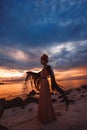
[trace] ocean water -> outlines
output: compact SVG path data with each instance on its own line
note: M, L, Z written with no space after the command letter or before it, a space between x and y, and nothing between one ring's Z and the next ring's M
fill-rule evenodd
M18 83L7 83L3 85L0 85L0 98L6 98L4 99L8 100L12 99L18 96L22 98L23 99L25 99L28 93L33 89L35 89L34 86L34 84L31 86L30 82L28 81L26 85L24 82ZM65 90L69 90L68 89L80 87L82 85L87 85L87 80L71 80L67 81L61 81L57 83Z
M4 99L9 100L19 96L20 97L23 99L25 99L28 93L33 89L30 84L29 81L26 85L23 81L22 83L5 83L4 85L0 85L0 98L6 98Z

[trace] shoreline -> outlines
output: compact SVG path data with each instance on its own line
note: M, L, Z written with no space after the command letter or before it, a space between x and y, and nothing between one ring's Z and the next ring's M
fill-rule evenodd
M70 90L66 93L69 99L70 99L70 103L68 111L65 111L65 105L63 101L62 100L61 96L60 96L57 94L51 94L52 100L53 105L57 116L57 120L54 121L46 125L40 123L37 119L37 115L38 103L35 99L36 98L34 94L36 93L32 92L30 97L29 95L27 96L29 96L27 100L28 101L27 104L23 105L24 106L19 106L6 109L5 110L2 117L1 121L2 125L3 125L9 128L9 130L19 130L19 129L23 130L27 129L26 130L32 129L30 130L54 130L52 129L58 130L56 129L63 130L86 130L87 128L87 115L86 117L87 109L87 86L82 86L81 88L73 89ZM29 102L30 98L31 97L35 97L32 100L32 102Z

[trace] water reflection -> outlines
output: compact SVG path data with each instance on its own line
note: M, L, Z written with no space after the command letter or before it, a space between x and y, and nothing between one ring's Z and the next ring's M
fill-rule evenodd
M18 96L23 97L21 98L25 99L27 94L33 89L34 89L34 84L32 83L31 85L30 81L26 82L18 83L14 83L8 84L0 85L0 98L4 98L8 100L12 99ZM71 80L67 81L62 81L58 82L62 87L63 85L63 87L66 91L67 89L74 88L78 87L82 85L86 85L87 84L87 80Z
M86 79L84 80L71 80L61 81L60 83L63 87L65 90L69 90L68 89L80 87L82 85L87 85L87 80Z
M7 100L12 99L18 96L22 97L24 99L31 89L30 90L31 86L29 86L29 84L25 86L25 84L23 83L12 83L10 84L0 85L0 98L6 98Z

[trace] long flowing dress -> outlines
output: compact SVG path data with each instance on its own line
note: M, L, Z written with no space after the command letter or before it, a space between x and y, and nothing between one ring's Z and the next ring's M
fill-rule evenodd
M42 69L41 74L41 82L40 95L39 99L38 112L38 120L42 123L48 123L56 119L56 115L53 108L51 100L50 90L49 83L47 77L48 77L48 73L46 69Z

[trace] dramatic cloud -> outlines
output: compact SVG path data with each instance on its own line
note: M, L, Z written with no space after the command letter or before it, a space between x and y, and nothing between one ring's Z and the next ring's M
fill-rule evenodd
M75 68L83 66L87 66L87 40L84 41L72 42L63 43L59 44L55 43L53 45L46 47L42 48L44 47L25 48L27 47L23 48L17 49L19 48L14 48L2 47L0 50L0 66L5 67L7 66L9 68L24 69L22 70L34 67L40 67L40 62L39 60L42 53L47 53L49 56L49 61L51 65L55 68L59 69L60 70L64 70L72 68Z
M79 1L73 0L3 0L1 1L0 2L0 67L4 67L16 69L21 69L23 70L36 67L40 67L39 58L40 60L40 55L43 53L47 53L49 54L50 62L54 68L56 68L60 70L65 70L77 67L86 66L87 66L87 0L77 0Z
M73 42L64 43L66 44L56 45L56 43L53 47L52 45L51 48L49 48L47 52L50 54L51 54L51 61L54 66L60 69L67 69L75 67L87 66L87 59L86 61L87 57L87 40L83 41Z
M60 42L82 40L86 39L87 35L87 11L86 9L87 5L87 1L85 0L77 0L79 1L73 0L68 0L70 1L64 0L36 0L38 1L32 0L24 0L26 1L21 0L17 1L18 0L4 0L0 2L0 43L7 44L24 44L30 46L35 46L36 43L38 47L42 45L51 44L54 42Z

